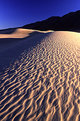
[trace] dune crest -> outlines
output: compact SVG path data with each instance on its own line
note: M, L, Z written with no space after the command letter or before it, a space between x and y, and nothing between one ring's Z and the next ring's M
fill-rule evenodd
M37 30L27 29L17 28L19 29L15 29L11 34L0 34L0 38L23 38L28 37L30 33L37 32L45 33L50 32L52 31L41 31ZM4 31L5 33L5 30ZM10 30L9 29L9 31L10 31Z
M14 64L5 69L0 75L0 117L1 121L28 121L26 120L33 121L79 121L80 119L80 34L75 32L66 32L62 31L54 32L44 32L41 34L39 30L35 35L33 34L31 38L26 38L23 40L19 42L13 48L9 48L9 49L12 53L12 49L13 49L17 48L18 50L25 45L20 54L21 57L20 60L17 58L15 59ZM32 44L35 46L30 46L30 47L27 51L27 41L32 43L33 42L38 44ZM24 31L23 29L23 35L26 35ZM28 34L33 31L29 30ZM20 32L22 33L22 30L17 31ZM19 35L15 36L18 37ZM39 43L36 42L39 41Z

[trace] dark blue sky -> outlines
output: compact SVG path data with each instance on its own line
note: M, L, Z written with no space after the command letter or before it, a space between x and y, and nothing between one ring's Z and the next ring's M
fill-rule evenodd
M8 28L13 27L17 27L30 23L37 21L43 20L49 17L54 16L61 16L65 14L73 11L80 10L80 0L0 0L0 29Z

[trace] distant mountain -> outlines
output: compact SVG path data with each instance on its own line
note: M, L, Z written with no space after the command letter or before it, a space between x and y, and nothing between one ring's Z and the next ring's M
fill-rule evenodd
M26 25L25 24L22 28L32 29L43 30L61 30L72 31L76 31L74 30L78 31L79 30L80 32L80 9L79 11L73 12L71 12L61 17L57 16L53 16L45 20L33 23Z

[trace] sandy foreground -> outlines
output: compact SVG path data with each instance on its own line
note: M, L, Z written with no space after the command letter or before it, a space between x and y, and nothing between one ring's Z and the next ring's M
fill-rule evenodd
M4 32L0 33L0 121L54 121L80 121L80 33L75 32L59 31L52 32L52 31L43 32L30 30L21 29L17 29L12 32L8 33Z

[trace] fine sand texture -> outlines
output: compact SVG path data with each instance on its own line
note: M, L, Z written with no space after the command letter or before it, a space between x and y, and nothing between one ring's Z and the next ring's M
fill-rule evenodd
M2 32L0 35L0 121L80 121L80 33L75 32L59 31L52 32L52 31L43 32L30 30L21 29L17 29L10 33Z

